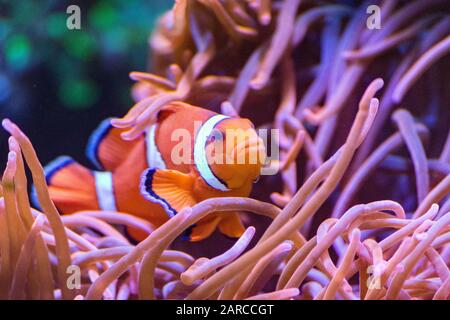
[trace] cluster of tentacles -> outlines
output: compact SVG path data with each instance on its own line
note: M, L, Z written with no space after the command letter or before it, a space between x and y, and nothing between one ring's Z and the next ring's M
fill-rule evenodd
M171 101L183 101L229 114L250 117L258 126L280 130L280 175L262 178L255 188L254 198L214 198L185 209L156 230L146 221L119 212L80 212L70 216L60 216L49 197L43 171L29 140L12 121L4 120L3 127L10 133L8 162L2 182L0 210L0 298L132 299L448 299L450 294L450 100L448 67L450 47L450 14L447 0L409 1L386 0L379 3L383 17L381 29L368 29L366 25L368 1L357 7L297 0L177 0L173 10L162 17L151 41L152 73L132 72L131 77L138 82L132 90L136 103L123 118L112 120L115 126L129 129L122 138L133 139L154 121L158 110ZM227 250L211 258L193 256L189 249L177 252L170 247L192 224L217 211L250 213L247 231ZM116 225L129 225L147 232L150 236L135 246L117 230ZM30 168L42 212L30 208L24 163ZM263 228L260 221L269 218L271 222Z

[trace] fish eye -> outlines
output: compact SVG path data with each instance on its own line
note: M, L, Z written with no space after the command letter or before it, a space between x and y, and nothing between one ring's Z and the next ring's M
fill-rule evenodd
M209 142L220 141L224 140L223 139L223 134L220 130L217 130L213 131L213 132L208 139Z
M221 141L221 140L220 136L216 136L214 135L210 137L209 136L208 142L212 143L216 141Z

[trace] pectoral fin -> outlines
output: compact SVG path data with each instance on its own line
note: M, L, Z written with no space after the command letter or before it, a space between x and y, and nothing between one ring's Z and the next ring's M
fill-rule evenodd
M221 233L229 237L233 238L237 238L241 236L245 231L245 228L242 223L238 213L234 213L228 212L230 213L223 213L223 218L220 222L218 227Z
M216 213L208 216L198 222L186 231L185 238L186 239L194 242L202 240L210 236L215 230L218 227L221 233L228 237L234 238L238 238L245 232L245 228L242 224L238 213L232 212L225 213Z
M195 179L191 176L175 170L148 169L142 174L141 181L141 194L147 199L163 206L170 217L172 217L184 208L194 206L197 202L194 197L193 192L193 186Z
M194 225L186 231L184 238L187 240L194 242L203 240L203 239L207 238L213 233L220 222L222 218L219 214L214 214L206 217L201 220Z

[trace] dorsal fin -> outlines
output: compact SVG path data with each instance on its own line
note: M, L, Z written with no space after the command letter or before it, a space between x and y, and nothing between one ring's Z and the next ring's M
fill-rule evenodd
M112 118L108 118L103 121L93 133L89 139L86 151L86 155L98 170L114 171L119 165L123 163L126 158L137 143L142 143L143 136L131 141L122 140L121 135L125 130L113 127L110 122Z

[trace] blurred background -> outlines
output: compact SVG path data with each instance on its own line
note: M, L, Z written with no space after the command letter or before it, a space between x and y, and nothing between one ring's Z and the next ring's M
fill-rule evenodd
M84 152L87 140L90 134L104 118L123 115L132 105L130 90L132 83L128 76L129 72L135 70L144 71L149 63L148 39L158 17L173 6L173 0L102 0L98 1L34 0L0 0L0 119L7 117L14 121L29 135L44 165L59 155L67 154L84 164L88 164ZM81 10L81 30L69 30L66 25L66 21L69 16L66 12L68 5L77 4ZM7 134L1 129L0 134L0 167L4 167L7 151Z

